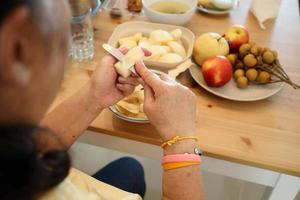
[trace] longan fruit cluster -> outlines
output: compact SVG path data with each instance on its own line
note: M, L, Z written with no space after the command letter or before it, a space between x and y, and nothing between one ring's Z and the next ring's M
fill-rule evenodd
M262 70L259 66L263 65L265 66L267 65L271 67L273 66L278 57L278 53L275 51L268 48L263 48L252 42L250 42L242 45L239 50L238 54L229 54L227 57L229 61L230 61L234 68L234 78L237 84L237 87L242 88L247 88L250 83L253 82L264 84L270 83L271 79L271 75L269 72Z

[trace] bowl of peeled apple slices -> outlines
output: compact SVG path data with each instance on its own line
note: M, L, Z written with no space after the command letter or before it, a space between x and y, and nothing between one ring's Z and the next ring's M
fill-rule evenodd
M117 26L107 43L116 48L124 48L131 49L138 46L146 49L153 54L149 57L145 58L144 61L147 67L160 70L167 71L176 67L190 58L193 52L193 48L194 44L195 36L192 31L184 27L164 24L151 23L147 22L137 21L120 24L122 25Z

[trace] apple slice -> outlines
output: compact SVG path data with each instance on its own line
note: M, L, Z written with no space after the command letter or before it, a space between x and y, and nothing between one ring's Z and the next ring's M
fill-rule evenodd
M123 41L122 46L121 44L119 48L122 48L120 49L124 48L131 49L137 46L137 43L135 41L131 40L128 40L124 42Z
M186 56L186 52L183 46L177 42L176 41L172 41L168 43L168 45L172 50L173 52L179 55L183 58L187 57Z
M167 31L159 30L155 30L150 33L150 38L149 38L151 42L153 42L155 44L165 44L169 42L174 40L173 36L168 32Z
M158 61L166 63L170 63L179 62L183 61L183 58L179 55L175 53L168 53L163 55L159 58L159 60Z
M129 112L134 114L138 114L140 110L140 108L139 104L137 104L129 103L125 101L121 101L116 104Z
M125 78L129 77L131 73L131 72L130 68L134 66L136 62L137 62L143 59L144 58L144 54L143 50L139 47L134 47L126 54L123 60L116 63L115 66L116 69L119 74Z
M181 40L182 34L183 34L181 30L180 29L176 29L172 31L171 34L173 37L175 41L180 40Z
M145 60L157 61L161 56L166 54L170 51L170 47L168 50L168 46L154 45L152 45L150 46L146 49L152 53L151 56L145 58Z

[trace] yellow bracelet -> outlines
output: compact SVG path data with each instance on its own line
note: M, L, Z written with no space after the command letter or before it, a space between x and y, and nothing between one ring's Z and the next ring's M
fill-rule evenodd
M191 139L195 140L196 142L200 139L198 137L188 136L186 137L176 136L172 138L172 139L161 144L161 147L164 148L167 146L171 146L177 142L180 141L184 140Z
M176 169L180 168L187 167L195 165L200 165L200 162L179 162L175 163L167 163L163 164L163 167L165 171L170 170Z

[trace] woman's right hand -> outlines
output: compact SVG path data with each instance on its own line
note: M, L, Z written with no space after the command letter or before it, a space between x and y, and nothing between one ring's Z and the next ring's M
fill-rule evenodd
M169 140L175 136L195 136L196 108L196 99L194 94L186 87L177 82L166 74L165 74L160 77L153 73L145 67L143 63L137 63L136 66L136 70L143 80L144 82L144 89L145 95L144 110L151 123L154 125L161 135L162 139L165 141Z

